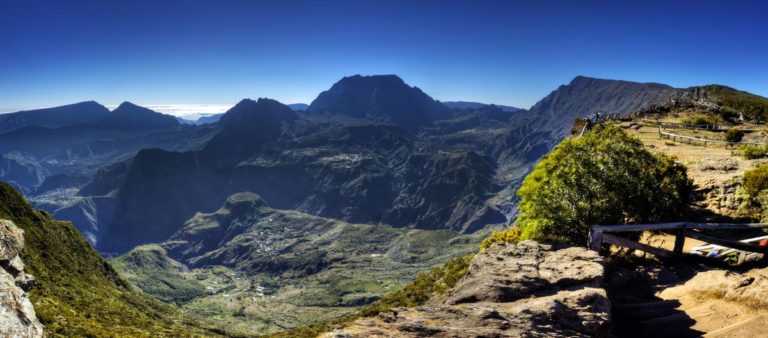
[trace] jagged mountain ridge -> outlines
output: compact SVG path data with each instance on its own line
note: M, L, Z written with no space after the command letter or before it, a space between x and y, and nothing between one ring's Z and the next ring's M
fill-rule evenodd
M675 92L671 87L580 77L556 90L529 110L510 114L491 106L469 111L438 110L445 117L430 122L414 131L415 124L400 126L391 119L351 112L350 107L357 107L376 90L370 83L379 80L386 86L400 85L400 89L387 89L391 92L410 91L429 108L438 101L422 98L422 92L391 76L373 77L356 76L344 79L318 97L305 115L296 115L290 108L272 100L244 100L224 115L216 127L216 134L201 151L181 153L153 150L141 151L119 181L115 179L109 190L118 192L114 201L114 221L101 225L101 237L108 241L100 249L120 252L142 243L164 240L197 211L212 212L227 196L242 190L254 191L276 208L300 210L311 214L354 222L382 222L390 225L472 232L488 224L505 222L514 209L514 190L535 162L565 136L573 120L597 110L624 113L665 100ZM363 90L349 91L349 85L363 81ZM387 114L377 107L376 114Z
M172 150L181 150L198 147L199 139L206 139L208 127L193 128L180 126L173 117L166 115L126 102L112 112L108 111L94 119L75 124L57 127L47 127L50 123L31 124L0 135L0 154L7 158L11 156L16 159L24 158L26 163L36 163L47 173L44 177L59 176L72 176L75 181L80 181L80 177L92 175L99 167L129 158L142 148L160 148ZM29 180L10 171L0 174L0 179L16 182L19 188L27 194L33 191L42 192L38 188L44 183L40 180ZM52 108L45 110L59 114L65 114L82 104ZM83 114L73 113L76 117Z
M125 165L102 171L94 180L66 203L58 203L55 197L40 200L41 206L78 222L93 244L100 238L113 243L99 249L122 251L149 241L163 241L197 211L212 212L232 193L244 190L255 191L277 208L298 210L312 214L355 222L380 222L392 225L429 229L446 228L469 233L491 223L502 223L514 216L514 192L524 176L541 156L550 150L567 134L573 119L598 111L609 113L626 113L679 96L682 90L663 85L578 77L554 91L530 109L511 114L493 106L464 110L449 109L395 76L354 76L343 79L319 96L314 108L297 113L273 100L244 101L234 107L222 123L188 128L192 131L169 134L176 143L192 134L198 136L186 152L167 151L186 149L178 146L142 151ZM369 109L371 98L389 98L394 93L409 93L391 105L375 104ZM419 113L416 120L399 120L404 103Z

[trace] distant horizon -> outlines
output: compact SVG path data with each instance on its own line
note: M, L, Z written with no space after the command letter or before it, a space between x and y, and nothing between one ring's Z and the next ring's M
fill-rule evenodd
M130 102L140 106L154 110L158 112L193 121L201 117L209 116L224 113L242 99L256 99L260 97L273 99L286 105L301 104L309 105L316 97L316 95L310 99L305 101L287 102L273 97L257 96L245 97L237 99L230 103L144 103L128 100L124 100L117 103L113 102L106 104L97 99L80 100L73 102L64 102L51 105L41 106L31 106L19 108L7 108L0 106L0 115L10 113L28 110L42 109L89 101L94 101L106 107L111 111L118 107L123 102ZM412 84L408 82L408 79L403 78L404 82L411 86L418 87L432 98L441 102L470 102L508 106L523 109L528 109L551 92L557 89L559 85L552 88L549 92L537 98L528 106L524 106L512 104L496 102L486 102L478 100L468 99L441 99L431 96L428 90ZM603 78L585 75L577 75L572 78L560 84L565 86L578 76L608 80L627 81L641 83L654 83L671 86L677 88L683 88L696 86L715 85L727 85L719 83L709 83L693 84L682 86L678 86L656 81L634 81L630 79L612 78ZM317 94L329 88L335 81L325 88L318 91ZM749 92L764 97L768 96L759 93ZM728 86L738 90L745 90L737 87ZM340 79L346 76L352 76L352 73L338 78ZM366 75L384 75L382 74L363 74Z
M189 1L73 1L37 0L0 3L0 111L15 111L92 100L113 104L124 101L166 104L234 103L245 97L269 97L284 102L307 102L343 76L354 74L396 74L436 99L492 103L527 108L559 86L578 75L641 82L657 82L679 87L716 83L768 97L768 43L763 33L768 31L768 3L753 0L719 1L710 0L622 2L602 0L572 1L377 1L342 0L325 3L301 0L271 1L227 0L223 2Z

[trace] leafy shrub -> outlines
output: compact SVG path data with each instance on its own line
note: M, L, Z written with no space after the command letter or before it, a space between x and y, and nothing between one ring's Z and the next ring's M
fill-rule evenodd
M743 177L742 184L742 188L747 195L751 198L756 198L760 193L768 188L768 164L762 164L754 168L746 171L745 170Z
M685 124L696 125L715 125L719 123L718 119L713 116L704 114L700 114L692 117L688 117L681 119L681 122Z
M765 146L747 145L743 145L740 149L741 156L747 159L756 159L763 158L768 156L768 150Z
M521 232L520 239L533 239L546 242L559 242L583 244L587 241L589 227L598 224L651 223L680 217L686 208L693 184L687 177L686 168L668 156L649 152L639 139L630 136L617 126L600 126L587 133L584 137L565 140L552 152L544 157L525 179L518 193L521 199L519 206L520 214L516 223Z
M755 199L757 203L761 206L760 210L759 217L760 222L768 222L768 191L764 190L763 191L759 193L757 197Z
M732 128L725 132L725 140L729 142L741 142L742 139L745 133L743 131L736 128Z
M495 243L514 243L519 241L520 233L520 229L516 227L513 227L503 231L495 231L488 237L484 239L480 246L480 250L484 250L488 248Z

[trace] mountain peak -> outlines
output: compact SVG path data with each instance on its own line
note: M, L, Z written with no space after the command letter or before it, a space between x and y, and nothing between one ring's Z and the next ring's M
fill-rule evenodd
M372 75L368 76L354 75L343 78L334 84L330 89L323 92L312 102L307 111L311 113L322 114L336 114L377 121L393 123L410 130L415 130L430 123L439 117L444 116L447 111L446 107L423 92L419 88L410 86L399 77L395 75Z
M227 198L224 208L229 210L235 213L241 213L241 212L254 210L259 208L268 207L268 205L261 196L252 192L241 192L232 195Z
M116 108L112 111L120 110L133 109L139 109L150 110L150 109L136 104L129 101L124 101Z
M549 125L552 129L561 131L561 136L565 136L565 126L570 124L575 118L584 117L591 113L598 112L616 114L626 114L649 105L662 103L675 95L676 90L670 86L656 83L642 83L619 80L602 79L584 76L577 76L568 85L562 85L529 109L536 116L537 122L543 125Z
M230 108L220 119L220 125L237 124L252 124L252 122L266 122L266 120L279 121L291 121L299 118L291 108L275 100L267 98L260 98L256 101L246 98L237 103L234 107Z
M0 115L0 133L8 132L22 127L31 126L37 126L51 128L91 123L97 121L107 115L109 111L106 107L94 101L86 101L62 106L40 109L22 111Z
M101 124L114 128L125 129L159 129L178 126L179 124L175 117L157 112L148 108L137 105L127 101L122 103L102 120Z
M403 85L407 85L400 77L394 74L369 75L354 74L356 75L343 77L339 82L348 81L373 81L390 82L397 83Z

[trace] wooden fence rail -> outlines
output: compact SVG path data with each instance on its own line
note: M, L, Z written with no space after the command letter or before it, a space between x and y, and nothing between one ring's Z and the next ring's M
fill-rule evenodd
M661 126L659 129L659 138L666 138L672 140L676 142L687 143L691 144L698 143L705 147L709 144L710 145L723 145L727 148L732 148L737 146L746 145L763 146L763 143L749 142L733 142L695 137L685 136L672 133L664 131Z
M646 124L668 128L677 129L703 130L716 131L726 131L732 128L736 127L740 130L745 131L753 131L757 129L756 127L739 125L740 126L730 126L717 124L713 125L709 124L699 125L672 122L660 121L646 118L642 118L642 122Z
M595 251L600 252L605 243L650 253L660 257L669 258L681 256L686 238L693 238L708 243L737 250L768 255L768 248L739 240L720 238L710 232L714 230L752 230L768 228L768 223L710 223L678 222L674 223L650 224L607 225L591 226L588 246ZM657 231L669 233L675 235L675 243L672 251L662 248L655 247L617 236L618 233L637 232L644 231Z

